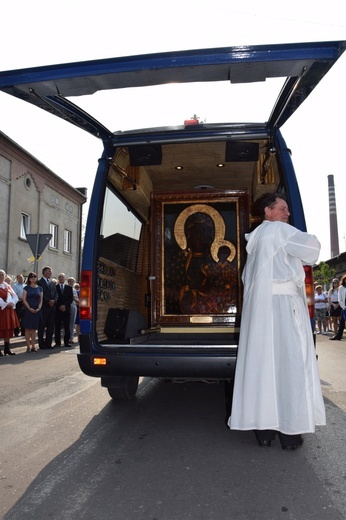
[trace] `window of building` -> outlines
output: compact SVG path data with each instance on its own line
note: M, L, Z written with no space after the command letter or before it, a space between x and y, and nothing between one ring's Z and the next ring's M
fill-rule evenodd
M24 178L24 185L27 190L30 190L32 187L32 180L30 175L28 174L26 174Z
M60 201L58 197L56 197L53 193L51 196L51 203L57 206L61 205L60 204Z
M21 215L21 221L20 234L20 238L25 239L26 239L26 234L29 234L30 232L30 224L31 222L30 215L22 212Z
M65 229L64 232L64 252L66 253L70 253L72 252L71 243L72 235L71 231Z
M52 235L49 245L51 248L58 249L58 227L56 224L50 223L50 232Z

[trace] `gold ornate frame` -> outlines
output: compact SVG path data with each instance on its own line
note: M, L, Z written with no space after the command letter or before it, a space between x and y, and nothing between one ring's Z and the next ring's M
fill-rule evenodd
M201 191L160 193L152 195L152 221L154 237L153 243L152 323L157 325L174 324L238 324L241 305L241 272L244 261L244 235L248 227L248 196L245 190L224 191L210 190Z

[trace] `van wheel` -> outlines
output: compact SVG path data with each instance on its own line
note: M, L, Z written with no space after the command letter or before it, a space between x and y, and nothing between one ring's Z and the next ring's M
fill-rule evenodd
M108 387L107 389L110 396L113 400L130 400L134 398L136 394L138 388L139 380L139 376L129 376L124 378L124 383L116 387Z

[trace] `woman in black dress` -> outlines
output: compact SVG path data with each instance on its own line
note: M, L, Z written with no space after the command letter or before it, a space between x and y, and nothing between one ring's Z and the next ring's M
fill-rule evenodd
M22 319L22 326L24 327L25 331L26 344L27 348L26 352L36 352L37 350L35 347L36 332L38 329L39 322L41 315L41 310L43 298L43 288L37 285L37 274L32 272L28 276L27 283L23 291L23 304L25 309L23 318Z

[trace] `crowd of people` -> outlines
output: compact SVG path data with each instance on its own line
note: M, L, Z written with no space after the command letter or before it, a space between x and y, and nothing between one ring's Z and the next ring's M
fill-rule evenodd
M4 339L4 352L0 349L0 356L16 354L10 350L10 339L16 336L25 336L26 352L37 352L36 343L36 334L38 338L38 349L43 350L56 348L62 346L61 339L64 347L73 347L75 332L79 333L79 285L73 277L66 278L65 273L60 273L56 279L52 278L52 268L46 265L42 270L42 276L39 280L36 272L30 272L25 283L23 274L18 274L15 283L11 285L11 278L7 276L4 270L0 270L0 339ZM55 341L53 346L53 336Z
M333 278L330 289L328 291L324 291L322 285L316 285L315 290L315 332L318 334L322 334L326 335L329 331L334 333L333 337L328 338L331 340L340 340L342 339L345 326L345 321L346 305L345 301L346 291L346 275L343 275L340 280L337 278Z
M330 315L334 320L334 312L336 315L336 319L337 320L333 321L334 325L334 329L335 335L328 339L333 340L340 340L342 339L345 326L346 302L346 275L343 275L339 283L338 287L337 298L337 302L333 303L334 310Z

